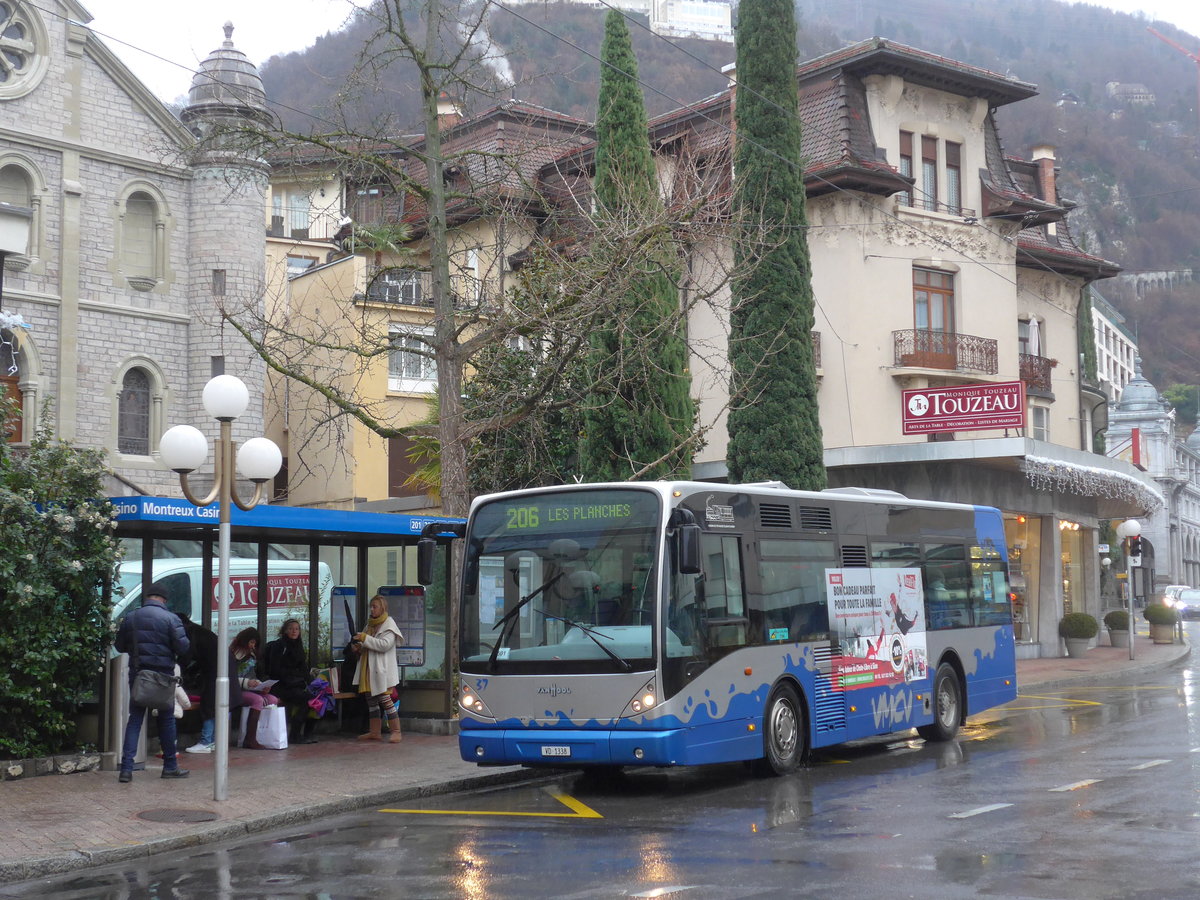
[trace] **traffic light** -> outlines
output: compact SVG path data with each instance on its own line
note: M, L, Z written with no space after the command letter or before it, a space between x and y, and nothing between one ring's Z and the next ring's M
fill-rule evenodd
M1142 552L1142 538L1139 536L1134 536L1129 539L1129 556L1141 556Z

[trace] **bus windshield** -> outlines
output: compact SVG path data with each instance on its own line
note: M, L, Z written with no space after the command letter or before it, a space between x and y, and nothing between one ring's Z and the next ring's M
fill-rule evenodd
M461 625L461 668L470 673L590 673L642 671L654 668L657 546L662 516L659 496L649 491L604 488L576 489L498 498L479 507L468 526Z

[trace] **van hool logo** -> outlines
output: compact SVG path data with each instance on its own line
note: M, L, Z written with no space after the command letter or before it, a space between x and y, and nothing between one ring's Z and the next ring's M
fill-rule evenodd
M539 687L537 693L540 695L545 695L556 696L571 694L571 687L561 687L557 685Z
M711 524L733 524L735 520L732 506L714 503L712 494L706 500L705 515L706 521Z

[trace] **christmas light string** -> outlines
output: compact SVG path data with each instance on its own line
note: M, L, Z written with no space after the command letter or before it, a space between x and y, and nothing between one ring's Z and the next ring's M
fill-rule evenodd
M1024 457L1019 466L1034 489L1040 491L1051 491L1126 501L1143 509L1146 515L1152 514L1165 504L1162 495L1133 477L1119 472L1042 457Z

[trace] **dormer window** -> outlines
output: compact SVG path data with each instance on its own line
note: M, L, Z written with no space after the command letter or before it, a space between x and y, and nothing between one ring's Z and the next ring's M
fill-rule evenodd
M971 211L963 209L962 157L962 144L932 135L922 135L907 131L899 131L899 173L916 181L913 188L899 194L899 203L904 206L958 216L971 215ZM916 154L919 150L919 170L915 168Z
M920 180L923 206L927 210L938 210L938 141L936 137L922 136L921 147L921 176Z
M961 151L961 144L953 142L945 141L946 167L946 211L953 215L962 215Z

